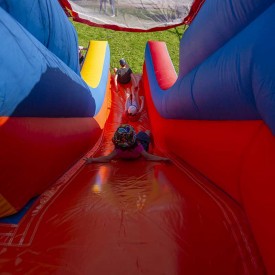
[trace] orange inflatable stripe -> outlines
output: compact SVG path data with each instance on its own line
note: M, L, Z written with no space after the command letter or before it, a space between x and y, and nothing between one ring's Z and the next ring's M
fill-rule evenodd
M0 126L4 125L9 118L10 117L6 117L2 116L4 117L0 117Z
M15 208L0 194L0 217L2 217L6 216L11 215L17 212Z

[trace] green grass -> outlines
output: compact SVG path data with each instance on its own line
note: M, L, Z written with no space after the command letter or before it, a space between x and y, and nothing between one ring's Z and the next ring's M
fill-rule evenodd
M180 40L187 26L182 26L164 31L143 33L115 31L101 28L92 27L76 22L72 22L78 34L79 45L86 47L90 40L99 40L108 41L110 47L111 57L111 68L119 67L119 60L124 57L131 68L132 68L133 72L138 74L142 73L142 68L144 60L144 54L147 41L152 40L166 42L167 47L172 61L176 71L178 72L179 60L179 46Z

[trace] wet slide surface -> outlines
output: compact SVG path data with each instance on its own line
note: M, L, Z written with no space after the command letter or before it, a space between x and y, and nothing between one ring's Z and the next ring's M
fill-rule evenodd
M36 201L31 209L17 225L1 224L1 233L6 228L6 233L0 236L1 245L0 260L1 272L17 272L24 274L178 274L264 274L259 255L245 217L239 205L186 164L170 155L172 163L149 162L142 159L131 161L118 160L107 163L85 165L82 159L74 168ZM93 148L89 155L100 155L108 153L113 147L111 138L118 125L122 122L126 122L122 115L124 104L123 95L112 92L112 105L110 115L98 148ZM139 121L132 123L137 131L151 128L145 108ZM161 154L152 147L153 152Z

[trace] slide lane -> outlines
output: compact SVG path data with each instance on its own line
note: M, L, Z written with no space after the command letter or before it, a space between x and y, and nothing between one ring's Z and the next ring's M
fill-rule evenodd
M110 163L85 165L82 159L58 181L38 198L18 225L1 224L0 243L5 248L1 253L1 271L7 273L17 271L24 273L55 273L92 274L95 270L97 274L258 274L264 274L264 270L246 218L239 204L215 186L208 180L181 160L172 157L172 163L149 162L142 159L135 161L116 160ZM127 122L122 115L124 100L123 96L112 91L111 98L111 109L100 141L86 156L107 154L113 147L111 138L118 125L122 122ZM152 129L146 110L144 110L140 122L133 123L136 130ZM161 154L164 148L160 147L158 151L153 145L149 150Z

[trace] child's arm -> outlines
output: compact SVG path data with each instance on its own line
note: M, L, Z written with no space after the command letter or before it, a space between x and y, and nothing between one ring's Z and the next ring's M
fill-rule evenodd
M109 162L116 157L117 153L115 150L113 151L109 154L105 156L102 156L94 158L84 158L84 159L86 162L86 164L95 163L101 162L104 163Z
M114 81L115 87L115 91L118 92L118 85L117 80L118 76L119 75L115 74Z
M141 152L141 155L146 159L152 161L169 161L169 159L165 157L163 157L156 155L151 154L144 150L144 151Z
M129 104L130 98L130 94L125 95L127 96L125 103L125 107L124 108L126 113L127 113L129 105L131 104Z
M142 111L144 107L144 96L140 96L141 104L139 111L139 113L142 112Z

